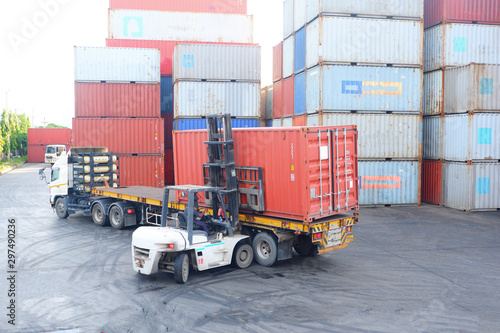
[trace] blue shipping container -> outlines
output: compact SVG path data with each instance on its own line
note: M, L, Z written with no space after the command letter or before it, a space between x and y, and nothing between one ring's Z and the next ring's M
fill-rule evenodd
M169 113L167 114L173 113L173 94L172 77L168 76L162 76L161 79L161 113Z
M175 118L173 128L180 131L189 130L193 130L206 129L207 127L206 118L181 118L176 120ZM242 119L236 118L232 118L231 125L232 123L232 128L249 128L260 127L260 123L259 119L244 118Z
M416 205L420 204L420 166L418 161L359 161L359 183L360 188L359 199L360 205L365 205L369 206L376 205Z
M298 73L304 70L306 65L306 29L302 28L295 33L294 48L294 73Z
M273 120L267 120L266 123L266 127L273 127Z
M306 73L304 72L299 74L295 75L294 82L294 115L301 115L305 114L306 110Z
M386 112L384 111L411 113L420 113L422 108L423 88L423 73L421 69L414 68L355 66L325 65L315 67L307 71L307 104L306 109L308 114L320 111L332 112L337 111L343 112L350 111Z

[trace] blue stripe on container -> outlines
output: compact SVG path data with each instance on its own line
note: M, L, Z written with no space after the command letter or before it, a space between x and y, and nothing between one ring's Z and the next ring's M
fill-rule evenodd
M477 178L476 183L476 190L477 194L490 194L490 178Z
M305 114L306 108L306 73L302 71L302 73L295 75L294 82L294 115L301 115Z
M173 113L173 96L172 77L168 76L162 76L161 79L161 113L169 113L167 114Z
M182 118L180 119L175 119L174 122L173 128L180 131L189 130L207 129L206 118ZM261 127L258 119L233 118L231 122L233 128L248 128Z

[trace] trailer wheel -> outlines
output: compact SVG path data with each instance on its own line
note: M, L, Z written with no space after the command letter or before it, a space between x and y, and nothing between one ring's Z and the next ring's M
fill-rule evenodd
M109 217L109 221L111 225L114 229L120 230L123 229L124 225L124 218L122 210L117 206L113 206L110 210Z
M236 248L233 254L233 258L232 263L234 267L242 269L248 268L251 264L254 256L252 247L248 244L244 243L239 243Z
M66 219L69 215L65 202L64 198L61 198L61 197L57 199L55 203L55 209L56 213L59 218Z
M254 238L252 245L254 252L255 259L260 265L268 267L274 265L277 259L278 252L277 247L277 242L269 233L265 232L259 232Z
M313 244L310 236L304 235L299 235L295 242L293 246L296 252L301 256L314 256L317 252L317 246Z
M105 213L105 211L101 203L97 203L93 205L92 210L92 216L93 222L97 225L102 227L103 226L107 225L109 222L109 218Z
M174 279L177 283L182 284L186 283L189 277L189 256L185 253L181 253L176 257L174 265Z

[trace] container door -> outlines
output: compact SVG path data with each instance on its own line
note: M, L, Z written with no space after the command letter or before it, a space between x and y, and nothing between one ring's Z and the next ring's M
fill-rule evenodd
M352 128L348 129L341 129L329 130L329 136L333 162L331 171L333 194L332 192L333 211L337 212L346 211L354 209L358 209L358 188L357 138L357 130Z

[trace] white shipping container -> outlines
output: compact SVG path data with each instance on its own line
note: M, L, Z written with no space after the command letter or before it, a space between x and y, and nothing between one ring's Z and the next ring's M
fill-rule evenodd
M419 20L423 20L424 6L424 0L365 0L361 1L345 0L307 0L307 21L309 22L315 18L320 14L335 15L348 15L355 14L359 17L385 17L390 16L396 18L402 18Z
M324 16L318 18L307 26L306 45L306 61L307 69L321 63L338 63L349 64L353 63L368 64L392 64L396 66L413 67L421 67L423 60L423 21L411 21L376 19L349 18Z
M218 81L231 80L255 82L260 82L261 76L261 57L260 46L246 45L229 45L207 44L176 44L173 56L173 78L174 82L178 80L197 80Z
M272 127L282 127L282 122L281 118L275 118L277 119L273 119L272 122Z
M298 31L301 28L306 24L306 19L307 1L305 0L294 0L294 32Z
M109 39L128 39L151 40L180 41L214 42L237 43L253 43L253 17L248 15L232 14L206 13L154 11L138 10L109 9Z
M289 117L291 118L283 118L283 125L281 126L286 127L292 127L293 125L293 118Z
M443 110L443 102L444 98L443 87L443 83L444 71L440 70L424 74L424 115L434 115L441 114Z
M283 45L283 78L286 78L291 76L294 72L294 36L291 36L284 40Z
M242 118L262 118L260 102L260 83L236 82L203 82L177 81L174 85L174 117L177 118L203 117L212 114L221 114L230 113L233 117Z
M465 163L445 162L443 165L443 205L448 207L466 211L479 210L496 210L500 208L500 163L475 163L469 164Z
M285 0L283 4L283 40L284 40L292 34L294 30L294 0Z
M426 72L446 67L451 67L464 66L471 63L500 64L500 26L490 25L468 24L451 23L449 24L439 25L425 30L424 65L424 71Z
M500 65L471 64L471 65L445 70L444 105L444 109L445 113L463 113L469 111L475 111L473 112L484 111L488 112L495 111L500 111ZM500 43L500 40L496 42Z
M442 126L443 118L440 116L431 116L423 118L423 159L437 160L443 158L443 153Z
M160 83L160 51L153 49L123 48L93 47L74 47L75 64L75 81L80 82L99 82L103 81L110 82L117 82L156 83Z

